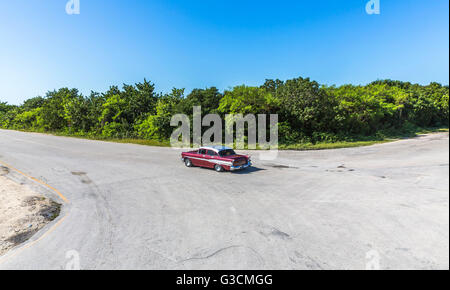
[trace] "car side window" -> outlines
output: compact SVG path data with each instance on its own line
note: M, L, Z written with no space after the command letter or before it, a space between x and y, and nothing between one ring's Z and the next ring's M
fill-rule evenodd
M211 150L208 150L207 153L207 155L212 156L216 156L217 154L217 153Z
M199 149L198 153L201 154L206 154L206 150L204 149Z

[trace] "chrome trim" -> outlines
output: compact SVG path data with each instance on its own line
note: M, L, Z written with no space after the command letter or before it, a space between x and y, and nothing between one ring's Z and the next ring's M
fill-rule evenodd
M230 166L230 171L233 171L243 169L250 167L251 167L252 164L249 160L248 163L245 164L240 166Z
M220 160L210 159L194 157L189 157L187 158L193 159L205 161L207 161L211 163L216 164L228 166L232 166L232 162L229 162Z
M181 159L184 163L184 159L186 158L200 160L210 162L210 163L222 165L231 167L230 168L230 171L233 171L243 169L252 166L252 164L250 160L248 160L248 162L246 164L238 166L233 166L233 162L235 161L228 162L230 161L224 161L220 160L210 159L196 157L186 156L187 157L182 157Z

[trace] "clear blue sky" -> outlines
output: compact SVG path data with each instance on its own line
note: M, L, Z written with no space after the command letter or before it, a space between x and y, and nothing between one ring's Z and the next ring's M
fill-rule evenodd
M449 0L381 0L381 15L368 15L365 11L366 0L307 0L254 1L250 0L140 0L81 0L80 15L69 15L65 13L66 0L0 0L0 100L18 104L29 97L44 95L47 91L66 86L79 88L86 95L92 90L104 92L110 85L133 84L146 78L155 83L158 91L168 92L172 87L191 89L215 86L222 90L238 84L259 85L267 78L278 78L283 80L300 76L309 77L323 84L364 84L374 80L388 78L425 84L434 81L448 85L449 73Z

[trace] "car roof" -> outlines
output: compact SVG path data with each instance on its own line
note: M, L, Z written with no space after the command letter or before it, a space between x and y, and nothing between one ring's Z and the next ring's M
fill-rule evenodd
M226 146L216 145L214 146L204 146L199 148L202 149L212 150L216 152L220 152L220 151L232 149L232 148Z

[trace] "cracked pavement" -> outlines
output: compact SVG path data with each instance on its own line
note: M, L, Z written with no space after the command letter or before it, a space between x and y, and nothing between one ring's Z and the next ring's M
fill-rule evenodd
M213 170L198 168L186 168L180 160L180 150L127 144L121 144L12 131L0 130L0 160L23 172L39 179L60 191L70 202L63 205L61 217L32 237L29 242L0 257L0 269L64 269L69 261L66 257L67 251L79 252L81 269L365 269L367 262L366 254L374 250L379 254L380 268L385 269L449 269L449 133L434 134L367 147L317 151L283 151L272 161L260 160L258 151L250 152L254 166L250 170L234 173L218 173ZM21 181L58 201L58 197L47 188L11 172L5 176Z

